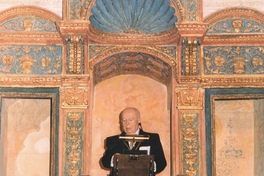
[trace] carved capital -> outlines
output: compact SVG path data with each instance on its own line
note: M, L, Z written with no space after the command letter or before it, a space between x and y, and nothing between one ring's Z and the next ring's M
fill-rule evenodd
M88 96L89 88L86 86L88 85L66 85L60 88L61 96L61 102L62 108L85 108L85 110L88 106Z
M185 23L187 22L183 23L176 24L176 28L177 28L179 33L181 36L182 37L195 37L193 38L203 37L205 34L208 28L208 24L206 23Z
M190 88L177 88L176 87L175 92L177 95L177 108L180 109L203 109L204 89L200 88L194 88L188 87Z
M85 36L87 35L89 22L87 21L80 21L72 20L68 20L66 21L60 21L56 23L60 33L61 33L61 35L66 37L67 38L69 36Z

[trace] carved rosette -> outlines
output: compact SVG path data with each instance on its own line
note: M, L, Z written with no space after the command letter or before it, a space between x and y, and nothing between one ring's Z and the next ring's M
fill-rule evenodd
M177 94L177 108L180 109L203 109L204 89L200 88L190 88L192 87L186 88L181 88L179 87L175 89L175 93Z
M65 86L61 87L60 92L61 90L61 102L62 108L85 108L85 110L88 106L88 98L89 88L85 85L67 85L69 86Z
M82 161L83 141L83 136L82 138L83 130L83 119L84 113L82 112L68 112L66 115L66 136L65 161L65 168L64 175L67 176L76 176L81 174L82 166Z
M194 112L186 112L181 114L181 140L180 142L182 146L181 150L182 158L182 171L183 173L188 175L189 176L198 176L199 174L199 131L198 133L199 122L198 113Z

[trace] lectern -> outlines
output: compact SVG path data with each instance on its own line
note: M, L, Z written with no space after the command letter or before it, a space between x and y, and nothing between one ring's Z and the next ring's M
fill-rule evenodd
M115 155L114 158L114 167L112 171L112 175L110 176L153 176L154 174L154 156L152 155L142 155L126 154L122 154L120 155Z

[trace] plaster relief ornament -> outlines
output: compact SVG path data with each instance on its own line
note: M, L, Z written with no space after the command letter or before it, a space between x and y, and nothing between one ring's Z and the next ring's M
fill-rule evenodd
M234 59L234 72L237 73L244 73L245 69L244 68L246 64L245 62L246 62L245 58L239 57L235 58Z
M22 74L23 73L27 74L32 72L32 68L34 64L34 62L37 62L30 57L31 56L26 55L24 56L23 57L19 59L20 62L20 66L22 70Z
M31 31L34 21L33 19L29 18L25 18L23 21L23 26L26 32L27 31Z
M241 32L242 24L242 20L240 19L236 19L232 21L232 25L236 33L237 31L237 33L240 32Z

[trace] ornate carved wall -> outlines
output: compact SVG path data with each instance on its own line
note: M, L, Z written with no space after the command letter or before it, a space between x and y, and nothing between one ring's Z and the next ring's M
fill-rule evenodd
M91 175L93 170L92 162L93 130L93 115L94 89L96 85L111 78L121 75L139 75L150 78L166 87L167 97L167 107L170 112L170 150L167 154L170 158L170 175L186 174L191 176L210 175L208 163L214 161L209 157L207 148L212 146L207 140L205 114L210 112L206 111L206 103L205 90L213 88L264 88L264 82L263 71L264 49L264 14L256 10L244 8L231 8L222 10L203 18L203 3L198 0L169 0L155 1L150 5L144 1L125 1L121 3L111 0L90 0L80 1L66 0L62 2L63 12L62 17L48 10L35 6L15 6L0 12L0 83L3 88L32 88L37 90L41 88L58 88L60 100L58 104L59 108L59 118L57 146L55 154L58 159L58 166L51 175Z

